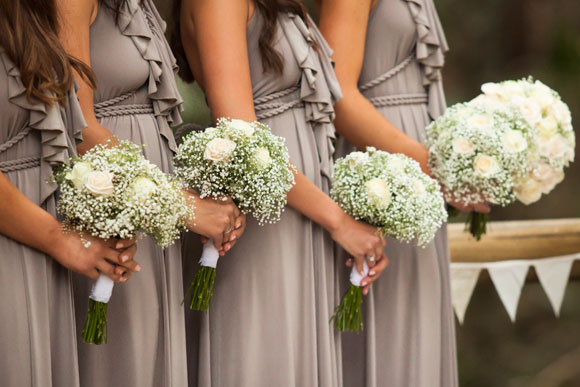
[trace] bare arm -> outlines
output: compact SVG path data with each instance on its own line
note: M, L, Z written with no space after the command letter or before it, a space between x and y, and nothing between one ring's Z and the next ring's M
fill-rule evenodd
M224 116L252 121L256 119L253 100L246 36L247 23L253 11L253 4L247 1L233 0L185 0L182 6L181 33L189 63L197 79L205 90L214 119ZM296 175L296 184L289 193L288 200L289 205L327 229L337 241L343 245L356 259L360 267L366 255L374 255L378 258L382 257L382 242L374 233L376 229L363 223L357 222L342 211L337 205L299 171Z
M52 257L65 267L94 279L98 277L98 270L108 275L115 281L125 281L128 277L122 275L126 270L115 271L110 262L124 265L128 262L127 270L135 271L139 271L138 265L132 258L137 248L132 241L125 241L130 247L126 250L119 251L114 249L116 241L107 242L91 239L91 246L86 248L77 233L63 233L61 223L47 212L31 201L8 180L5 175L0 172L0 233L23 244L43 252Z
M90 26L95 19L98 11L98 0L57 0L58 4L61 23L60 39L61 43L68 54L82 61L90 66L91 61L90 52ZM80 105L87 123L87 127L83 132L83 143L78 146L79 153L84 153L95 145L105 143L113 138L112 133L100 124L96 118L93 105L94 103L94 96L93 89L77 74L76 78L80 88L77 93L79 99Z
M335 123L337 131L358 148L364 150L368 145L393 153L402 153L419 161L423 170L428 173L427 163L428 151L420 143L409 137L389 122L361 93L358 88L358 82L363 62L367 26L372 0L321 0L320 7L320 27L321 31L334 51L335 69L344 97L335 106L336 116Z
M335 123L337 131L353 144L360 149L370 146L393 153L402 153L418 161L425 173L430 174L428 166L428 151L424 146L395 127L362 95L358 88L358 81L363 63L368 20L373 0L320 0L320 29L334 51L335 71L343 92L344 98L335 105L336 116ZM465 206L459 203L449 203L462 210L467 211L474 210L473 206ZM474 207L479 212L489 212L489 207L479 204Z

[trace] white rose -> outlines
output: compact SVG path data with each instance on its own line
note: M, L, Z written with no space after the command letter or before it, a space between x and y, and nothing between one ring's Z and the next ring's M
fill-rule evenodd
M473 127L477 129L489 130L491 126L492 122L492 119L490 115L483 113L479 113L481 114L476 114L469 118L468 120L468 124Z
M85 185L87 181L88 174L94 170L89 162L77 162L73 167L71 171L66 174L65 178L71 181L77 189L82 189Z
M229 122L228 127L241 131L244 135L249 136L247 137L252 136L255 130L255 129L254 125L245 121L237 119L233 119Z
M497 95L481 94L468 102L468 106L479 106L479 107L492 109L497 108L503 105L503 103ZM468 115L463 112L471 114L470 109L465 108L459 113L459 117L465 117Z
M518 96L515 96L512 101L516 105L518 109L522 114L525 120L533 127L538 124L542 118L542 111L539 104L535 100L531 98L526 98Z
M366 163L369 157L370 156L366 153L358 151L356 151L350 153L347 158L348 165L351 167L355 167L361 164Z
M419 180L415 179L412 184L414 192L418 195L423 195L426 191L425 185Z
M205 159L213 161L227 161L236 147L236 143L228 139L216 138L207 143L204 155Z
M404 163L402 159L398 157L392 156L388 158L387 167L391 172L398 173L402 173L404 169Z
M560 135L558 135L546 140L540 140L540 154L546 157L551 158L563 158L569 159L570 149L566 142L565 138Z
M459 138L454 139L452 144L454 152L455 152L462 155L468 156L472 154L474 150L474 147L472 143L468 140L462 137L457 137Z
M540 188L543 194L547 194L552 191L552 189L564 179L564 173L562 169L558 169L551 167L548 163L542 162L533 168L532 174L533 178L540 184Z
M517 199L524 204L528 205L537 201L541 198L542 193L540 185L537 181L530 177L522 181L515 187L514 191Z
M138 177L133 181L132 187L134 195L142 198L146 198L150 197L153 192L157 187L157 186L153 181L148 178L144 177Z
M527 142L523 135L521 131L515 130L508 130L503 137L503 142L504 146L508 151L515 152L521 152L527 148Z
M474 169L479 173L484 176L490 176L498 172L500 168L496 159L490 156L483 154L476 156L474 163Z
M567 126L571 126L571 114L568 106L562 101L558 100L552 105L548 109L548 114L554 117L563 127Z
M107 197L113 195L114 191L114 187L113 182L114 175L112 173L108 172L93 171L88 174L87 179L85 186L90 192L96 196L100 196Z
M553 136L557 133L558 127L558 123L554 117L553 116L549 116L545 118L544 118L539 122L538 127L539 133L544 137L548 138Z
M380 208L385 209L388 207L391 201L391 193L389 188L386 182L378 178L374 178L366 183L366 187L370 201Z
M257 167L263 169L267 168L271 165L272 161L272 159L270 155L268 150L264 148L258 148L255 153L254 156L254 160Z
M531 95L537 102L542 110L547 109L555 103L555 99L554 94L551 89L540 81L535 81L533 89Z
M507 81L502 84L499 91L499 95L503 100L508 101L517 96L524 96L524 90L521 84L517 82L513 81Z
M481 91L485 94L491 96L499 96L501 88L499 84L491 82L489 82L481 85Z

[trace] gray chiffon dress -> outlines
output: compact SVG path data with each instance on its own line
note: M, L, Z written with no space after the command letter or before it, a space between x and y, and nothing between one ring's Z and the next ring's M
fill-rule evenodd
M108 344L98 346L81 342L80 333L85 320L92 281L76 275L74 282L80 375L81 385L86 386L117 386L162 387L187 386L187 376L184 317L181 302L183 298L181 255L181 245L177 243L164 250L157 246L151 238L146 237L138 240L138 250L135 258L142 267L142 271L133 275L129 281L115 286L108 308ZM91 66L96 75L98 86L94 95L95 112L101 124L120 139L144 144L144 156L165 172L172 172L172 159L176 146L170 125L180 123L181 100L175 82L175 60L163 35L165 26L151 0L131 0L125 4L116 24L115 17L109 9L101 5L96 19L90 30Z
M443 387L457 386L456 348L450 289L449 256L446 227L442 227L432 242L423 249L388 238L386 252L391 262L364 301L365 331L359 335L348 333L343 334L344 386ZM380 0L371 11L366 39L364 60L359 80L359 88L367 99L394 125L416 140L423 141L425 126L444 112L445 106L441 75L447 44L432 0ZM341 139L339 156L352 151L354 147ZM340 285L348 286L347 271ZM345 256L339 253L338 269Z
M209 313L186 310L190 385L219 387L320 386L340 386L340 342L329 321L337 300L333 242L322 228L291 208L287 206L280 222L262 227L249 215L245 234L231 251L218 262L213 296ZM333 103L342 96L329 59L330 50L311 20L306 23L298 16L283 13L279 15L274 46L284 59L283 75L264 72L258 42L263 20L262 15L257 10L247 28L248 53L256 114L259 120L269 125L274 133L285 138L292 161L317 186L325 192L329 191L329 178L332 164L334 129L332 122L334 116ZM184 281L187 287L192 282L200 254L198 238L193 236L186 239L184 253Z
M79 386L76 344L76 336L71 275L69 271L47 255L0 234L0 343L0 385L8 387L35 386ZM56 217L55 202L56 185L47 182L52 173L52 167L67 161L69 156L74 153L85 123L78 101L72 90L66 101L66 109L58 105L49 106L37 100L29 101L17 67L0 46L0 171L30 200Z

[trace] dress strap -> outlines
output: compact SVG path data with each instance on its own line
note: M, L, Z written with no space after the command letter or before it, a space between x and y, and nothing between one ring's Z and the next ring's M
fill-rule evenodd
M412 62L417 58L414 53L408 57L400 63L386 72L372 80L366 83L359 87L359 91L365 91L374 87L392 78L403 70Z

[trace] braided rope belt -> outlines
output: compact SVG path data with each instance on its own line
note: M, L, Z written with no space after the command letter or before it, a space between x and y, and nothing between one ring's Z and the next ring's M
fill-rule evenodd
M151 104L132 104L120 105L118 104L133 96L136 92L132 92L101 102L94 104L94 109L96 117L100 119L100 118L129 115L142 114L151 114L155 113Z
M27 169L40 166L40 157L34 156L36 157L28 157L19 159L4 161L0 161L0 171L4 173ZM0 153L4 152L11 148L21 141L31 132L31 128L27 127L19 132L18 134L10 139L6 142L0 145Z
M299 86L295 86L255 99L254 102L255 109L258 120L274 117L284 112L294 108L304 107L303 103L299 98ZM274 101L276 100L293 94L293 93L297 94L294 99L287 102Z
M428 102L428 95L425 93L411 93L407 94L397 94L367 98L375 107L395 106L417 104L424 104ZM372 80L360 86L359 89L362 92L369 90L393 78L400 73L412 63L415 59L415 54L412 54L403 61L391 69Z

